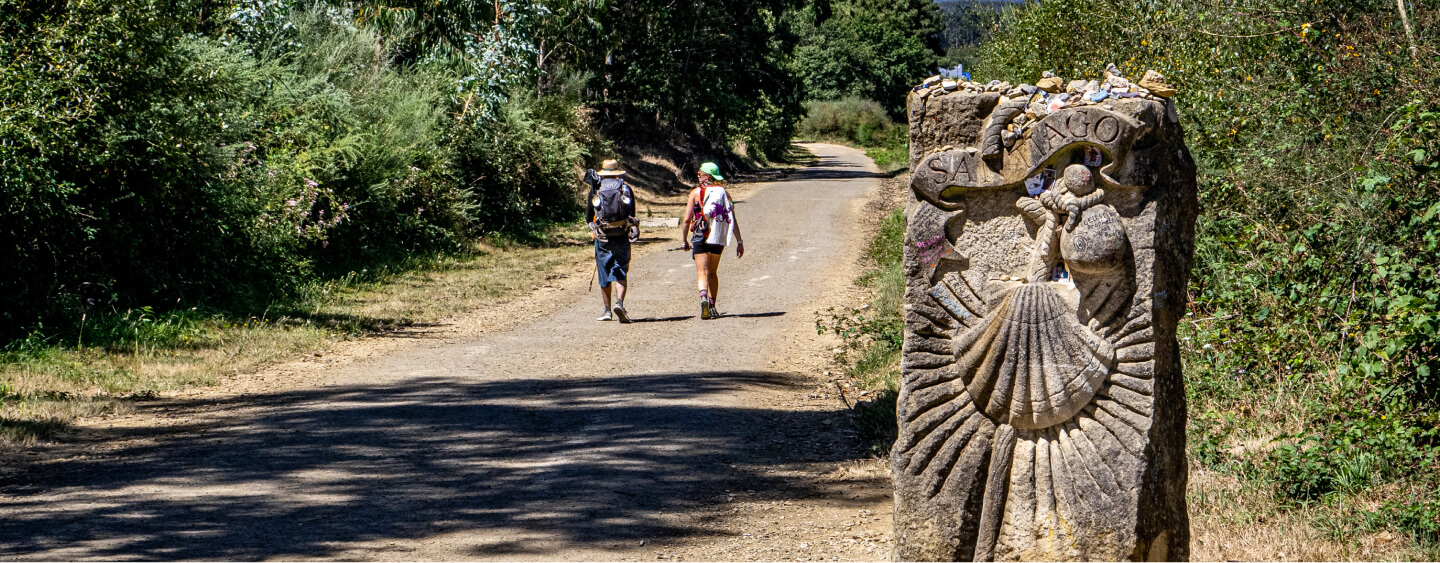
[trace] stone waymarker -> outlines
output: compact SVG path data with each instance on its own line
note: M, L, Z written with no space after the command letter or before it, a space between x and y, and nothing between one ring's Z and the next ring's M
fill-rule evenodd
M657 228L674 228L679 226L680 220L681 219L673 217L663 218L649 218L640 220L640 227Z
M905 323L903 381L898 403L899 436L892 450L897 560L1185 560L1190 552L1186 509L1185 404L1175 328L1184 311L1197 205L1195 172L1164 77L1147 73L1143 87L1125 80L1112 66L1103 81L1072 81L1062 93L1063 80L1047 74L1038 86L929 80L909 96L913 201L907 210Z

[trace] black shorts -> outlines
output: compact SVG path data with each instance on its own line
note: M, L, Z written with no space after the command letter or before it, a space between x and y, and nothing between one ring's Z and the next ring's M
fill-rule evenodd
M715 254L722 254L726 246L722 245L710 244L704 242L705 238L697 233L691 238L692 256L704 253Z

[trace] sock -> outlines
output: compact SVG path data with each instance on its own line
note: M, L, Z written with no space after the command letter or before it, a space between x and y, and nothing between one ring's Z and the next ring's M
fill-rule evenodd
M703 301L710 302L710 299L708 294L708 290L699 290L700 297Z

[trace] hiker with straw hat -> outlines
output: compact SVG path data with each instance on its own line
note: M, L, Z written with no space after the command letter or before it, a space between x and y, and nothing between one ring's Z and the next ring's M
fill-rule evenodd
M686 234L684 249L691 250L697 269L697 284L700 296L701 318L707 320L720 317L715 305L719 285L718 268L723 250L733 240L736 246L736 258L743 257L744 247L738 223L735 216L733 202L721 183L724 179L715 163L707 162L701 165L697 174L698 185L689 195L686 206L684 230Z
M633 191L623 178L625 174L615 159L604 160L600 171L586 171L585 180L591 187L587 201L586 219L595 242L596 269L602 291L604 310L598 321L617 319L622 323L630 323L630 318L623 305L627 287L627 276L631 255L631 242L637 240L639 232ZM612 284L615 288L612 308Z

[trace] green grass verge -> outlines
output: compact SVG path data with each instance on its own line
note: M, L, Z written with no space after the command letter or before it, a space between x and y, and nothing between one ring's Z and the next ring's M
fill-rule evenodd
M894 172L908 167L909 157L909 151L908 146L901 146L897 147L869 147L865 148L867 156L873 160L878 167L887 172Z
M854 410L856 428L876 455L886 455L895 438L897 429L895 403L899 388L899 365L903 328L902 315L905 280L902 267L902 260L905 220L903 209L893 209L885 215L867 249L870 268L857 280L857 284L871 290L872 296L867 304L850 310L830 310L825 318L817 321L817 331L839 334L844 343L839 361L845 367L846 373L868 398L857 403Z

